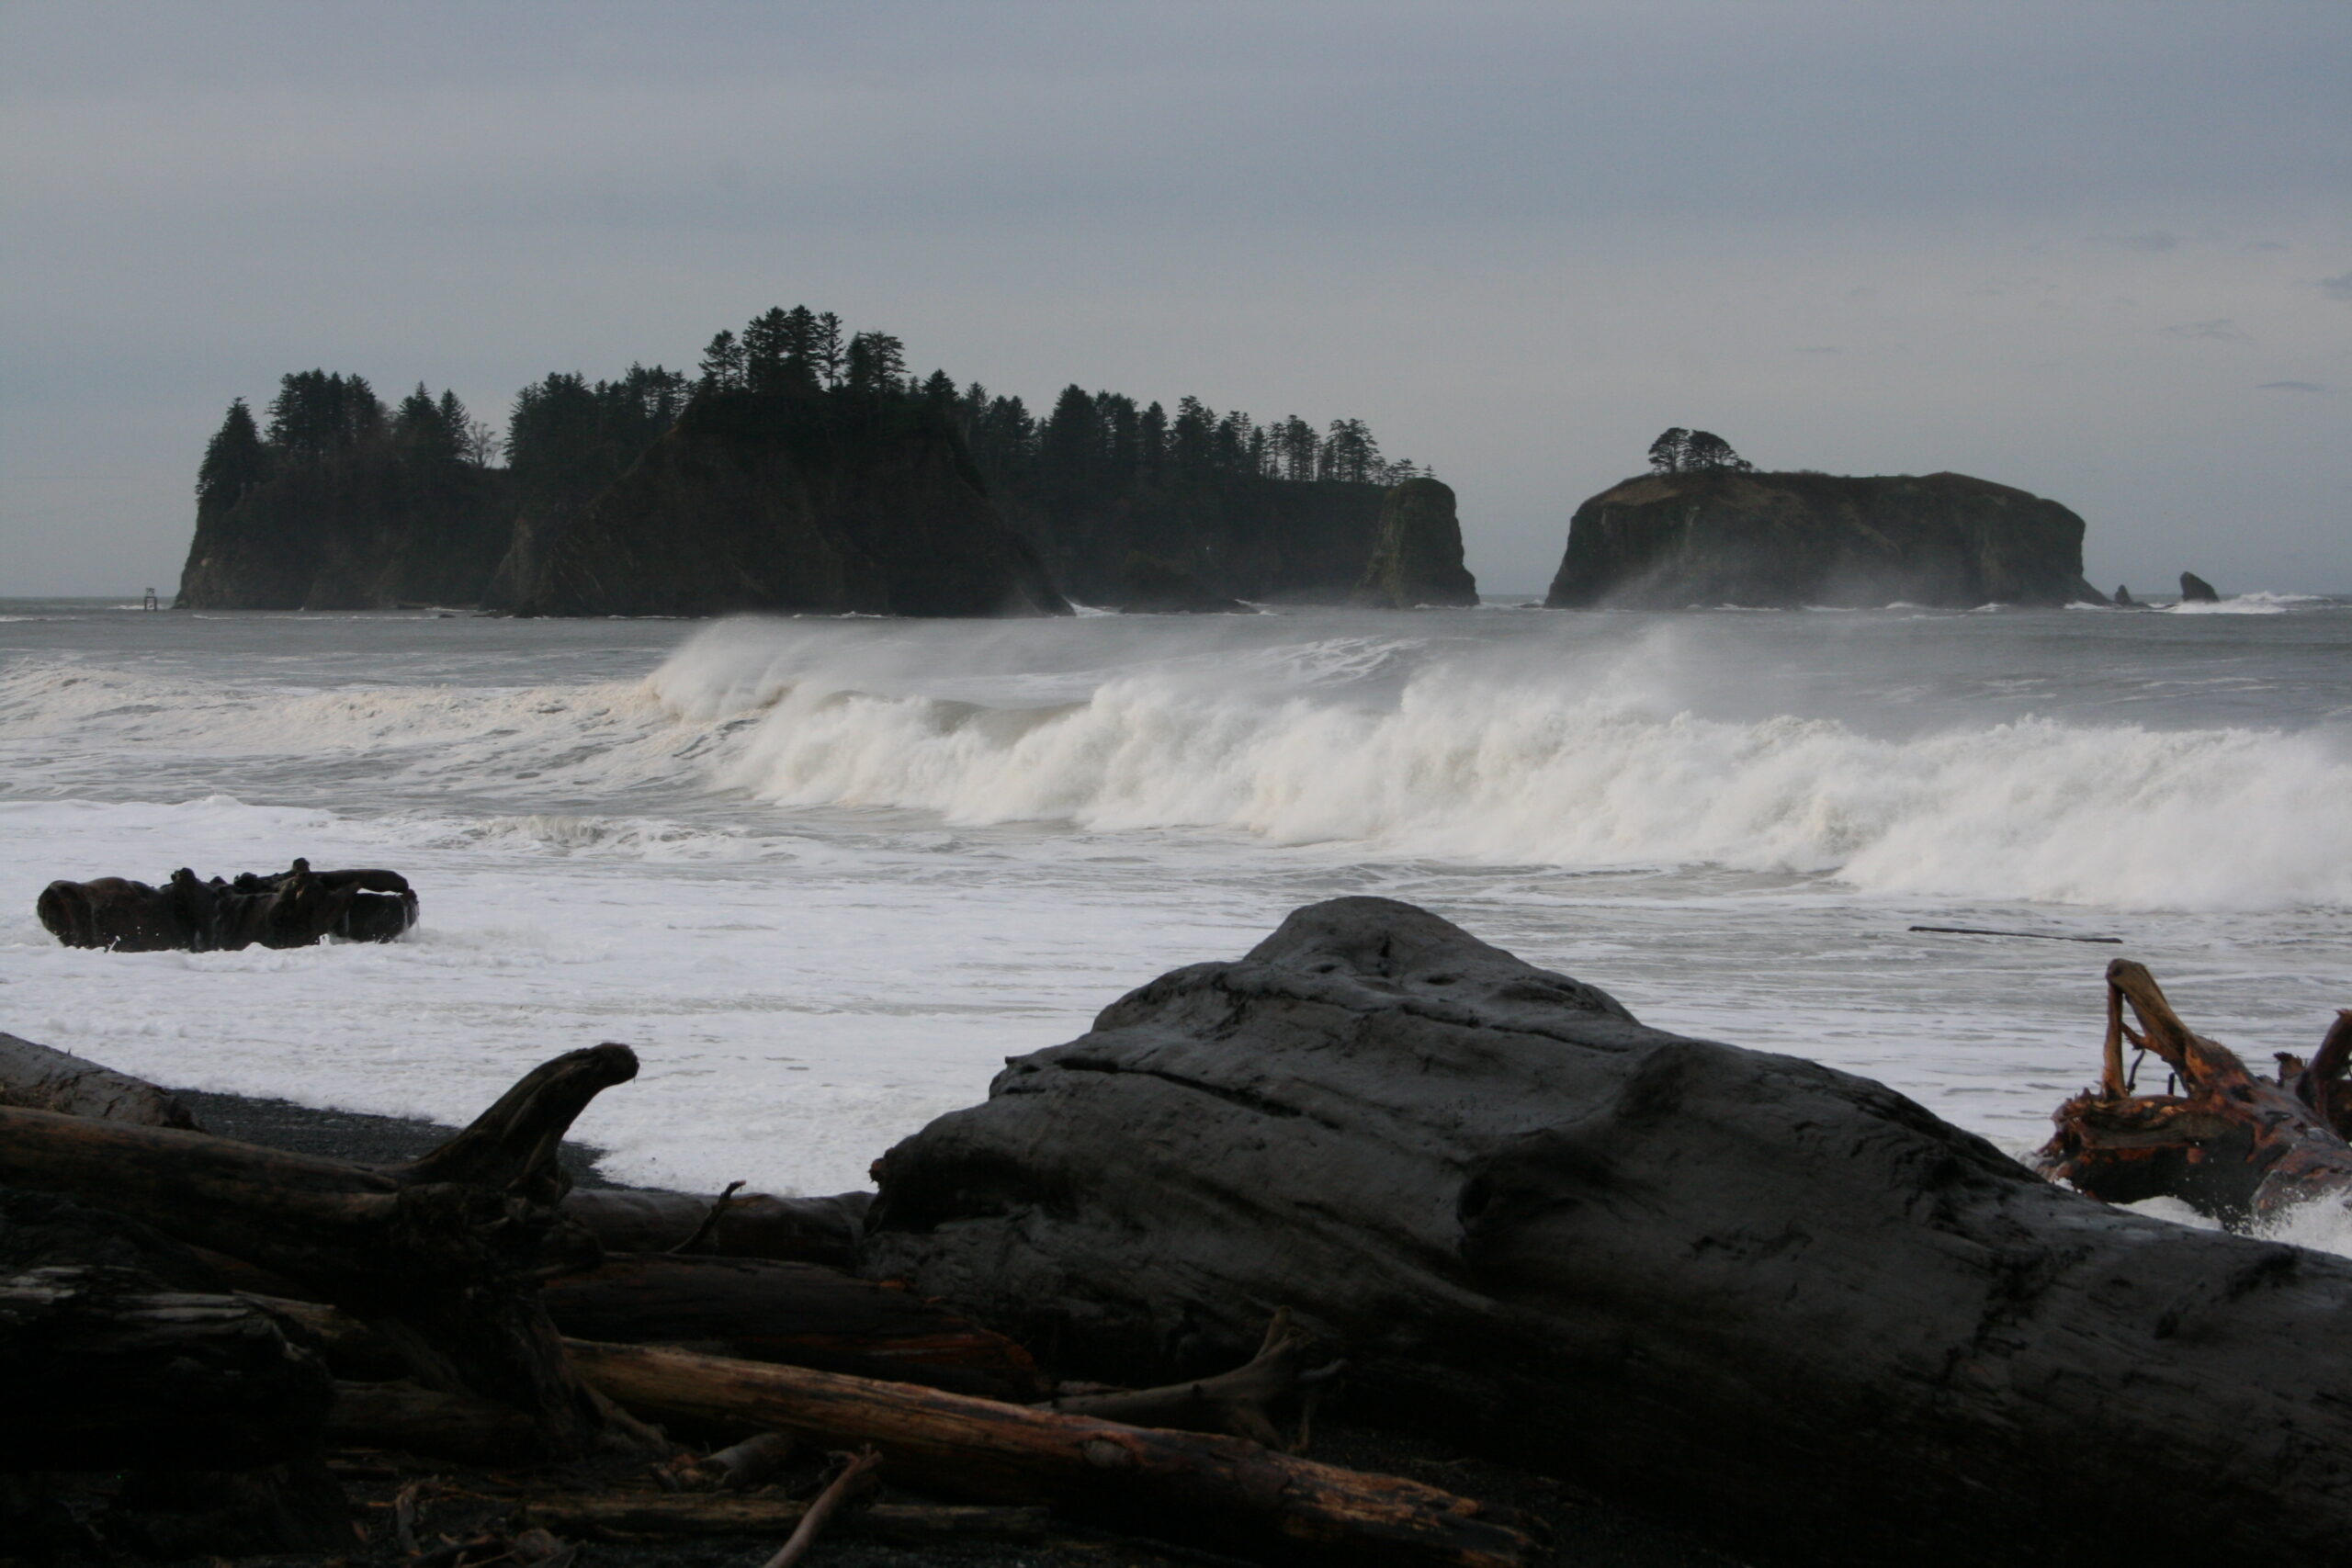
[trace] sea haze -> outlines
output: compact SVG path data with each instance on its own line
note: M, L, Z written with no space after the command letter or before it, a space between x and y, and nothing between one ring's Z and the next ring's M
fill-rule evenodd
M2310 1051L2352 982L2352 601L2258 596L2177 611L1561 614L1521 608L985 623L854 620L526 621L441 616L148 614L89 601L0 603L0 1027L170 1084L463 1121L537 1060L600 1039L635 1044L645 1070L582 1119L623 1180L820 1191L865 1185L868 1161L936 1113L978 1100L1003 1057L1072 1038L1113 998L1176 964L1239 955L1302 902L1373 892L1422 903L1497 944L1611 990L1650 1024L1818 1059L1881 1079L2015 1152L2039 1142L2054 1104L2095 1076L2109 957L2147 961L2191 1023L2264 1065L2273 1050ZM47 880L277 869L292 858L401 870L421 890L424 924L398 945L209 954L112 954L60 948L32 916ZM2125 945L1913 933L1918 923L2123 938Z

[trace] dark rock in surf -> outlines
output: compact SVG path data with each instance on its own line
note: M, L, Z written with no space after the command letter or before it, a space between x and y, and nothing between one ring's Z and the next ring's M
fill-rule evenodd
M1415 478L1392 487L1384 498L1378 536L1351 600L1363 606L1403 609L1423 605L1476 606L1479 602L1475 580L1465 567L1454 491L1435 479Z
M2193 573L2185 571L2180 575L2181 603L2219 603L2221 595L2209 582Z
M2064 506L2016 489L1958 474L1872 478L1715 469L1642 476L1584 502L1572 520L1564 559L1545 601L1548 607L1876 606L1899 602L1956 609L1995 603L2026 605L2108 603L2082 574L2083 520Z
M2113 597L2113 603L2116 607L2139 607L2138 604L2129 592L2128 586L2120 584Z
M162 888L123 878L51 882L36 901L41 924L66 945L122 951L235 951L253 945L284 948L312 945L330 936L348 941L390 942L415 924L419 900L403 876L382 869L312 873L306 860L297 859L286 874L203 879L183 867Z
M683 418L582 513L521 528L494 596L520 614L707 615L744 611L934 616L1069 614L1030 547L1004 524L948 414L923 401L884 399L864 405L813 391L721 391L696 396Z
M2352 1260L2162 1224L2069 1194L1886 1088L1821 1066L1650 1030L1594 987L1529 965L1408 905L1357 897L1302 908L1243 960L1179 968L1109 1007L1084 1038L1012 1061L982 1105L939 1119L885 1156L860 1271L912 1286L1097 1374L1142 1384L1233 1364L1281 1305L1347 1347L1353 1409L1422 1422L1582 1485L1694 1519L1742 1553L1802 1562L2335 1562L2352 1507Z

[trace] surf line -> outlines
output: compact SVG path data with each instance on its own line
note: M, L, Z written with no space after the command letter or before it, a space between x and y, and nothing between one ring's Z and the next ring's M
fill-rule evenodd
M1912 925L1907 929L1913 932L1939 933L2024 938L2037 940L2055 940L2104 944L2121 944L2123 939L2109 936L2097 936L2039 932L1978 928L1969 928L1927 925Z

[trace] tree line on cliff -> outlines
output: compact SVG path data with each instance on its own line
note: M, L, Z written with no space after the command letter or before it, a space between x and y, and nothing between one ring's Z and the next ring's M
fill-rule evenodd
M893 403L932 405L952 417L975 459L1001 494L1069 500L1216 474L1304 483L1392 484L1428 472L1408 459L1389 459L1363 419L1337 418L1321 430L1296 414L1264 423L1238 409L1221 414L1195 396L1179 399L1172 415L1162 403L1069 385L1042 419L1019 396L996 395L977 379L960 389L944 370L910 375L901 340L887 332L846 333L839 316L801 307L773 309L710 340L695 374L634 363L617 379L591 381L579 372L553 372L515 394L503 440L449 389L435 397L424 384L389 408L364 376L315 369L285 375L261 422L239 397L207 446L197 484L200 513L223 511L288 468L372 453L421 468L453 465L489 469L503 457L519 506L573 506L592 499L680 419L694 398L735 392L820 398L843 412Z

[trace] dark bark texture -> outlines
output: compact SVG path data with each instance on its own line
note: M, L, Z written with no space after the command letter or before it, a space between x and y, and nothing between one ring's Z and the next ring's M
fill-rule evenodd
M1241 1360L1277 1306L1347 1351L1352 1408L1439 1424L1470 1443L1694 1522L1748 1556L1824 1563L2336 1562L2352 1522L2352 1260L2128 1215L2058 1188L1886 1088L1815 1064L1649 1030L1594 987L1530 966L1411 906L1361 897L1305 908L1243 960L1178 969L1111 1006L1083 1039L1012 1062L983 1105L940 1119L886 1156L864 1263L1102 1376L1143 1383Z
M853 1264L872 1193L855 1192L812 1198L786 1198L759 1193L731 1194L719 1200L669 1192L608 1188L571 1191L561 1203L563 1214L592 1230L607 1248L616 1252L667 1253L769 1258L846 1267Z

